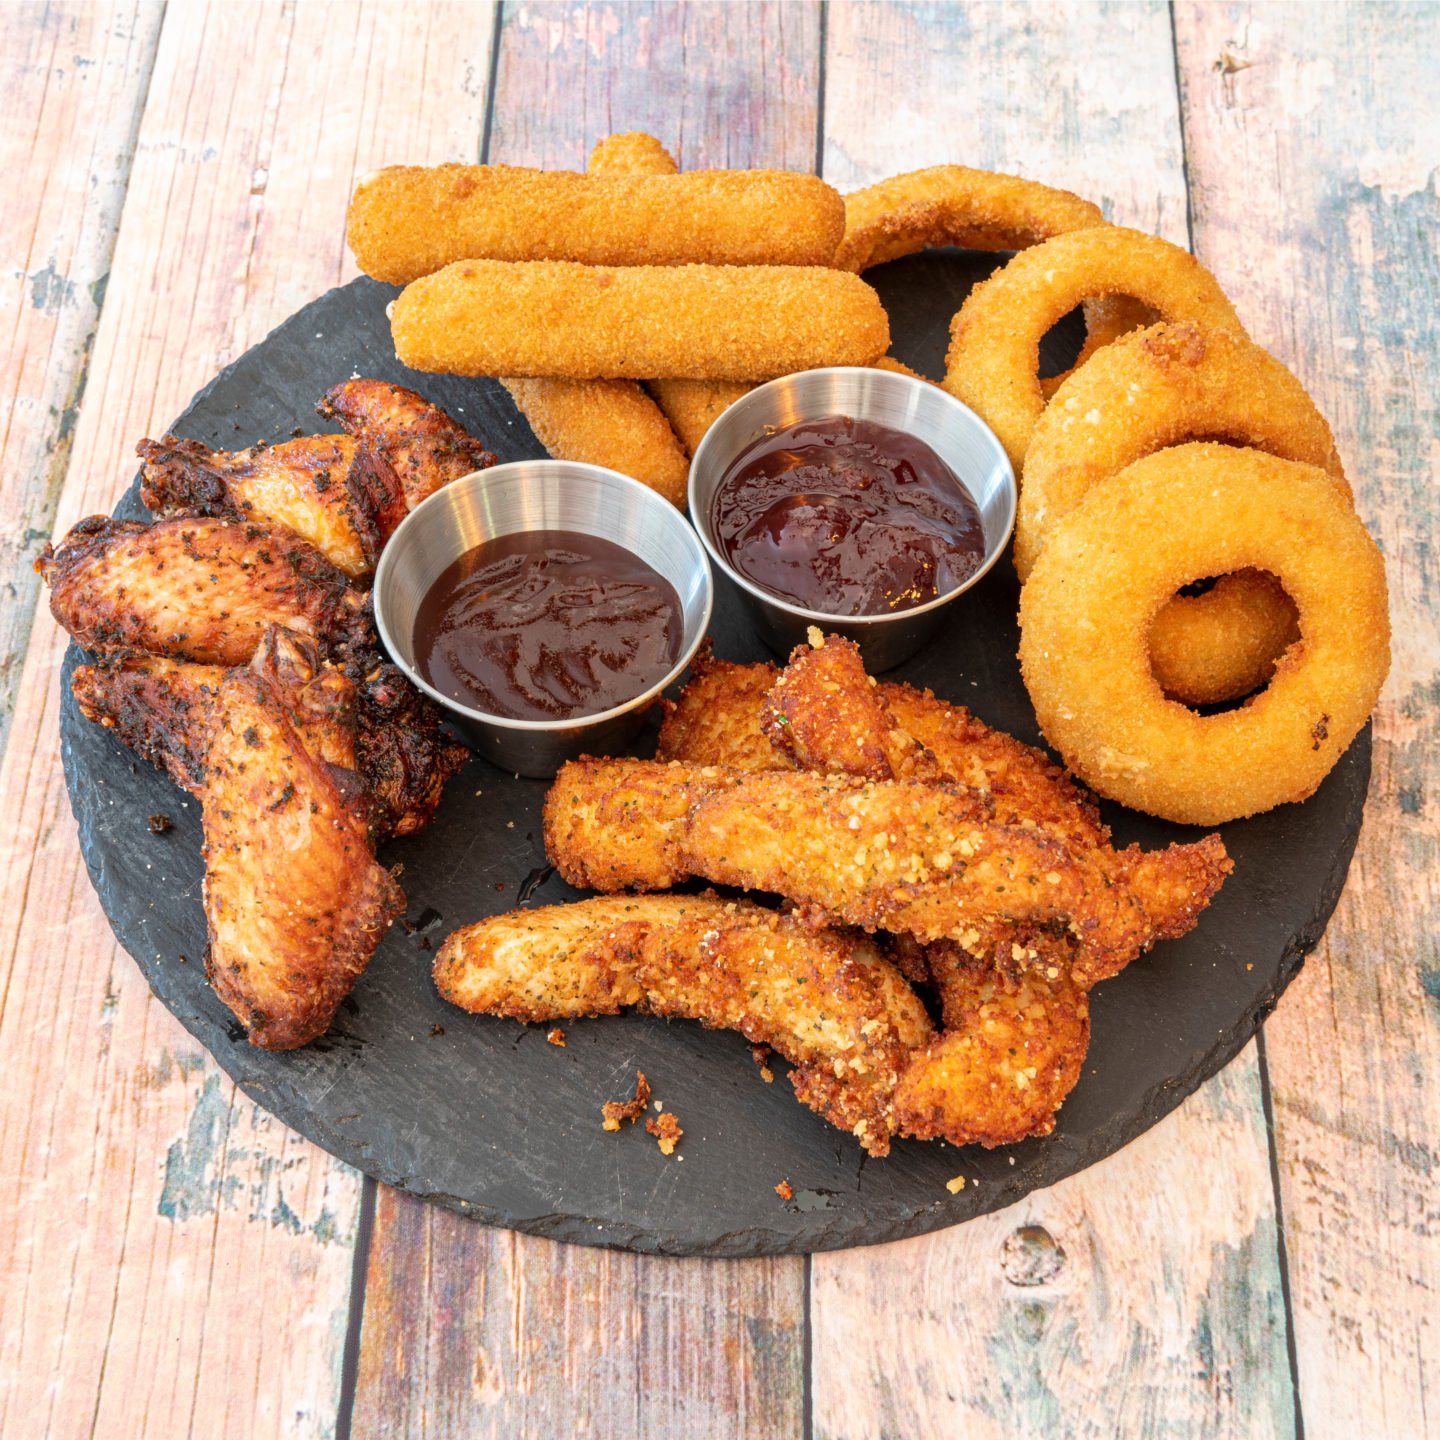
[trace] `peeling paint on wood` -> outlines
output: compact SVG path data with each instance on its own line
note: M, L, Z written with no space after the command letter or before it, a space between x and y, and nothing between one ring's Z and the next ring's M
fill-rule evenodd
M0 7L0 91L8 122L0 127L0 173L6 177L7 197L0 211L0 312L9 317L0 347L5 423L0 435L0 659L0 752L5 745L20 677L19 665L40 591L32 562L48 536L68 461L137 132L154 60L163 6L155 0L118 0L77 10L31 4Z
M818 1255L811 1271L815 1432L823 1436L1065 1434L1287 1435L1293 1427L1291 1380L1259 1074L1253 1046L1149 1135L1089 1171L1010 1209L932 1237L872 1251ZM1101 202L1109 218L1186 243L1186 192L1168 10L1155 5L1045 6L838 6L831 9L826 60L825 175L847 190L902 171L947 162L995 168L1060 186ZM1164 965L1163 947L1146 963Z
M1433 6L1181 6L1176 25L1199 254L1224 272L1242 317L1261 341L1296 369L1330 419L1363 515L1387 555L1394 635L1392 673L1375 720L1374 767L1366 820L1347 889L1323 945L1285 996L1265 1031L1304 1425L1308 1437L1435 1434L1440 1363L1440 1191L1436 1188L1436 1117L1440 1112L1440 950L1440 814L1432 799L1440 748L1436 725L1440 680L1435 478L1440 465L1440 116L1434 96L1440 10Z

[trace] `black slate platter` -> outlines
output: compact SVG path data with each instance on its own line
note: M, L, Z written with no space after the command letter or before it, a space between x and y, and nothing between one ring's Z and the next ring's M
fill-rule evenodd
M384 863L403 862L408 921L393 928L326 1038L295 1054L254 1051L204 981L199 807L76 711L67 677L83 656L73 645L66 659L61 721L64 764L84 857L110 923L161 999L249 1095L323 1148L381 1180L484 1220L562 1239L669 1254L745 1255L809 1251L891 1240L966 1220L1084 1168L1138 1136L1223 1065L1247 1042L1319 937L1341 889L1359 827L1371 760L1367 729L1311 801L1224 828L1236 871L1192 935L1157 949L1093 995L1094 1039L1083 1075L1050 1137L995 1151L900 1141L885 1161L866 1161L857 1144L796 1103L779 1064L774 1085L763 1084L739 1035L631 1016L569 1024L566 1048L547 1045L544 1028L464 1014L442 1003L429 979L432 950L449 930L518 905L564 902L577 894L547 872L539 834L544 783L517 779L477 759L452 784L432 827L383 851ZM208 384L172 428L224 449L322 428L310 408L325 388L355 373L396 379L446 408L507 461L544 454L497 382L415 374L395 361L384 311L394 290L360 279L310 304ZM962 603L937 642L894 675L969 706L984 720L1033 742L1039 739L1015 660L1017 588L1011 567L1002 564ZM949 316L997 259L938 251L871 272L891 312L899 356L933 376L941 373ZM629 1095L639 1067L686 1131L677 1157L666 1159L641 1128L601 1132L600 1103ZM714 646L727 659L763 658L732 593L718 577ZM1158 846L1195 833L1110 807L1118 842ZM174 827L153 836L146 817L167 814ZM116 513L143 515L134 487ZM945 1183L961 1173L974 1182L952 1197ZM1074 333L1058 336L1057 361L1074 349ZM784 1204L773 1188L787 1178L795 1198Z

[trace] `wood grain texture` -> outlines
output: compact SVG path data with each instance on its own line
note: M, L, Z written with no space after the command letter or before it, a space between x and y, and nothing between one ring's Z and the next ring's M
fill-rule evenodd
M802 1423L804 1262L798 1259L691 1262L598 1251L475 1226L382 1187L369 1266L353 1433L402 1436L574 1434L703 1437L798 1434ZM504 10L489 158L496 162L582 169L593 143L614 130L649 129L688 167L760 165L812 169L815 155L819 6L702 4L524 4ZM417 1325L416 1293L425 1294L425 1324Z
M625 3L571 3L567 0L531 0L505 7L489 158L504 163L582 170L594 142L613 131L642 130L656 135L684 169L762 166L814 171L820 6L810 0L753 0L742 5L723 0L629 0Z
M1292 1388L1259 1070L1253 1046L1142 1140L1049 1192L951 1231L880 1250L818 1255L812 1261L813 1394L817 1436L1066 1434L1288 1435L1293 1431ZM931 164L954 162L1018 173L1092 197L1115 220L1186 243L1186 193L1169 15L1160 5L948 6L832 5L826 55L825 174L844 189ZM1013 1268L1050 1267L1063 1250L1064 1268L1042 1284L1013 1278ZM1164 966L1164 946L1144 963Z
M1440 217L1435 168L1440 149L1433 55L1440 44L1440 7L1180 5L1176 20L1199 254L1226 276L1241 313L1258 340L1293 364L1332 423L1363 516L1387 553L1394 632L1392 673L1375 720L1374 768L1366 823L1343 899L1324 941L1265 1029L1305 1431L1309 1437L1440 1435L1440 1153L1435 1142L1440 1093L1440 813L1435 791L1440 749L1435 720L1440 674L1435 478L1440 449Z
M454 1214L382 1189L373 1243L354 1434L418 1437L621 1436L660 1440L684 1436L782 1436L798 1434L804 1343L803 1300L794 1278L801 1262L669 1260L564 1245L478 1225Z
M48 534L68 461L142 109L152 70L163 7L157 0L120 0L81 9L26 3L0 8L0 94L7 121L0 129L0 170L10 190L0 214L0 308L9 319L0 338L1 403L6 420L0 443L0 598L0 751L6 739L24 649L40 588L32 563Z
M0 1063L8 1077L0 1128L0 1175L10 1221L0 1229L0 1433L30 1436L332 1436L335 1428L360 1179L245 1100L151 995L136 967L113 943L77 856L57 750L57 673L64 640L43 611L34 625L0 778L0 801L12 820L0 850ZM134 472L134 441L163 427L200 383L299 303L341 278L343 208L355 173L393 139L435 159L455 155L458 118L468 113L471 155L482 126L490 28L474 8L305 5L171 5L164 21L68 471L58 508L62 524L110 505ZM163 845L135 815L136 846Z

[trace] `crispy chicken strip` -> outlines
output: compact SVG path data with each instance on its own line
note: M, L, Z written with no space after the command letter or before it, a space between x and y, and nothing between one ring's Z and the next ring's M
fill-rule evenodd
M707 653L692 661L692 677L676 702L665 701L666 714L659 734L657 758L704 766L717 766L749 771L793 768L789 760L775 750L759 723L768 694L779 671L770 664L743 665L720 660Z
M895 1097L895 1116L901 1133L919 1139L943 1138L953 1144L979 1143L990 1147L1052 1132L1059 1107L1079 1078L1089 1039L1088 997L1083 989L1061 968L1009 975L951 945L930 946L929 960L942 997L945 1031L915 1053L901 1076Z
M311 546L288 533L210 518L175 518L150 525L98 516L78 522L58 547L47 546L35 564L51 589L51 611L83 647L102 654L132 650L220 665L246 664L269 625L277 624L326 644L343 639L363 607L363 597L349 588L346 577Z
M546 852L567 883L608 893L630 889L659 891L681 882L691 874L684 844L689 812L702 795L738 781L738 772L653 761L585 759L563 765L546 796L542 815Z
M909 1053L928 1042L933 1029L920 1002L891 965L864 939L819 930L744 901L671 895L589 901L503 915L460 930L443 942L434 964L439 993L464 1009L534 1022L615 1013L630 1005L656 1015L692 1017L713 1028L735 1028L753 1042L770 1045L795 1066L791 1078L801 1101L856 1137L873 1155L887 1154L891 1133L890 1098Z
M370 574L383 546L408 511L404 494L391 465L372 448L349 436L315 435L234 452L215 451L198 441L167 436L161 441L141 440L136 451L145 460L140 497L156 515L205 515L286 528L314 546L335 566L353 579Z
M1148 923L1128 890L1114 891L1096 871L1043 831L994 825L984 799L964 790L906 782L874 783L806 773L753 775L658 762L584 760L564 766L547 798L544 815L547 852L567 882L602 890L665 888L687 875L787 896L815 915L863 928L905 931L919 939L964 938L989 921L1064 922L1096 967L1133 955L1148 941Z
M400 481L407 508L412 509L451 481L494 465L497 458L450 416L413 391L399 385L374 379L356 378L335 386L318 401L316 411L380 454Z
M831 635L822 644L797 646L766 696L759 725L776 750L789 756L800 769L828 771L876 780L909 779L938 783L947 777L934 756L896 724L874 681L865 672L858 647L851 641Z
M281 698L284 680L267 664L228 671L221 684L199 792L203 806L206 872L204 894L210 941L206 970L216 991L260 1048L283 1050L303 1045L323 1032L405 902L397 882L372 858L364 803L344 785L334 766L311 754L287 712L298 697Z

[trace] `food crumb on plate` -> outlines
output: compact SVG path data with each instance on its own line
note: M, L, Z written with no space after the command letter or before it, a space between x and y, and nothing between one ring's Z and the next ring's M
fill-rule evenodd
M554 1027L548 1033L546 1037L548 1043L559 1047L564 1048L566 1044L566 1033L561 1027Z
M618 1102L606 1102L602 1107L603 1129L607 1131L619 1131L623 1121L635 1121L645 1111L650 1097L650 1085L643 1072L637 1069L635 1094L630 1100Z
M967 1181L963 1175L959 1175L946 1182L946 1188L950 1193L954 1194L958 1193L965 1188Z
M646 1131L656 1138L661 1152L667 1156L673 1154L684 1132L679 1124L676 1115L664 1111L657 1119L647 1119L645 1125Z
M793 1188L789 1179L787 1178L778 1183L774 1188L777 1193L783 1201L790 1202L793 1198Z

